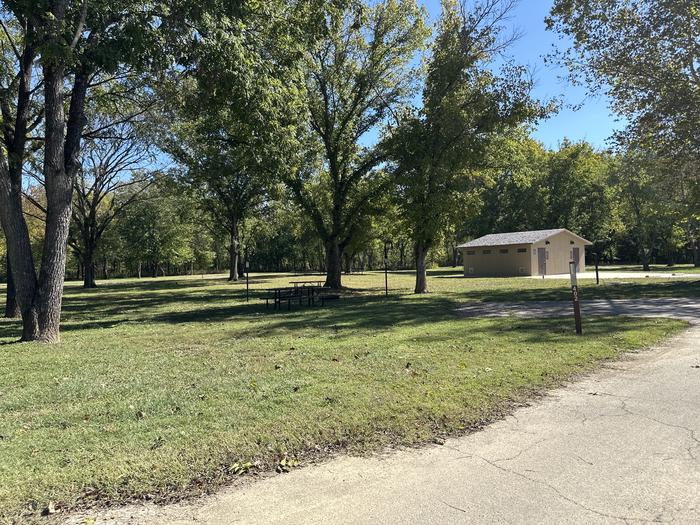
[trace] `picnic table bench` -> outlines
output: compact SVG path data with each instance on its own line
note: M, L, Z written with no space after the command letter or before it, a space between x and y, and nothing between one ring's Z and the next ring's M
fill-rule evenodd
M315 306L319 301L321 306L325 306L326 302L338 300L342 297L338 294L330 293L321 293L326 291L322 286L324 281L320 280L307 280L303 281L289 281L294 287L283 287L270 289L270 294L262 297L266 302L266 308L269 308L271 302L275 310L282 308L282 302L287 301L287 310L291 310L292 301L298 301L299 305L303 304L305 298L308 306Z
M308 306L316 305L316 299L320 294L321 286L298 286L296 287L285 287L272 289L272 294L264 296L267 308L272 300L273 304L273 309L281 309L283 301L287 301L287 309L290 310L292 301L297 301L302 306L305 296Z

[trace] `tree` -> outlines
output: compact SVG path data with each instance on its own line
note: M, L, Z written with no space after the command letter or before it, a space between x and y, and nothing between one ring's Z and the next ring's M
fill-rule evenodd
M190 141L188 145L191 149L185 161L188 167L186 179L198 193L200 197L200 205L211 213L219 227L228 232L229 244L229 281L237 281L239 277L239 263L241 242L240 233L244 220L249 217L253 210L261 204L267 190L267 178L260 167L255 166L255 160L241 158L246 155L242 147L218 147L216 141L213 143L190 136ZM261 153L259 150L254 157Z
M35 79L35 62L37 54L37 46L33 43L31 35L33 28L26 20L22 26L18 26L18 21L4 19L0 17L3 31L0 35L1 52L6 66L2 70L0 90L0 108L2 115L2 144L6 152L7 176L13 189L12 197L15 201L15 207L22 208L21 190L24 165L28 150L34 150L37 143L29 144L29 134L41 123L41 114L37 102L39 87ZM6 254L7 285L5 317L14 318L20 316L20 310L16 298L16 293L9 256Z
M183 90L183 83L178 83L178 90L185 93L189 100L183 101L172 129L172 133L166 140L165 149L187 168L182 178L199 194L201 205L214 216L218 225L227 232L229 239L229 281L239 280L240 234L243 223L263 201L279 170L278 137L282 127L273 109L274 103L269 100L269 85L264 75L259 75L251 68L247 92L233 105L227 99L219 106L210 100L203 108L198 100L200 89Z
M695 0L556 0L547 23L549 28L572 39L574 46L559 56L576 77L587 81L593 90L605 89L612 98L614 111L629 118L633 130L669 148L684 150L697 155L700 144L700 74L697 67L700 56L700 2Z
M94 80L104 75L113 75L128 67L139 69L163 69L173 56L183 57L203 36L196 28L201 19L240 19L247 14L240 2L221 2L214 0L195 3L185 1L99 0L72 2L65 0L6 0L0 17L22 29L16 55L21 57L28 50L37 57L41 68L43 152L42 170L45 189L47 214L42 257L38 274L35 267L27 227L21 210L21 187L11 176L8 155L0 152L0 217L7 241L8 253L23 323L22 340L58 341L61 306L74 181L79 169L81 140L86 123L85 104ZM24 76L30 71L20 62L19 75Z
M184 177L189 185L197 191L205 208L212 213L229 237L229 281L238 281L241 244L241 230L244 223L269 196L269 191L286 165L290 137L294 136L296 108L299 104L297 87L301 80L299 64L304 51L317 37L316 17L324 18L326 0L284 1L266 2L264 8L252 9L249 24L211 19L199 28L205 36L192 57L192 62L161 90L162 98L173 108L169 135L164 140L166 150L185 167Z
M556 151L549 153L543 186L546 190L542 228L567 228L586 238L594 240L602 239L613 226L615 214L609 181L610 170L612 166L612 159L610 155L596 151L586 142L572 143L565 140Z
M397 196L407 225L412 234L416 273L415 293L427 293L426 259L429 251L439 240L440 233L445 231L451 212L463 199L478 171L484 167L489 143L496 137L514 126L542 114L542 107L528 96L532 83L524 75L524 69L515 66L505 67L500 76L496 76L489 67L494 55L510 42L500 38L501 24L515 3L489 0L476 4L471 11L452 0L444 0L436 39L433 45L423 92L423 107L409 112L392 135L392 154L398 190Z
M494 141L489 147L487 165L473 194L476 204L476 212L470 213L463 226L462 237L466 239L485 235L490 233L542 229L546 227L544 217L549 190L543 180L547 177L549 153L541 144L529 137L527 129L516 129Z
M139 278L145 268L153 278L163 273L166 265L176 266L190 263L196 257L192 247L196 241L196 232L193 221L187 220L192 207L188 197L179 189L164 180L143 188L133 186L127 191L138 192L141 196L134 204L125 210L123 217L116 226L124 242L126 261L136 267Z
M482 201L480 212L469 222L468 229L473 237L495 232L563 228L567 228L589 239L602 241L617 225L617 212L615 204L615 190L609 179L614 162L612 154L594 150L590 144L583 142L573 143L565 139L557 150L548 151L540 144L519 131L496 142L489 155L489 168L486 174L486 181L479 193Z
M549 28L571 39L574 46L559 55L559 59L570 69L574 78L588 83L592 91L605 90L611 97L613 110L630 121L628 129L616 137L624 149L644 150L653 155L672 159L678 168L668 175L679 180L678 184L697 187L700 183L700 171L682 169L689 164L697 165L700 160L700 2L695 0L555 0L548 22ZM684 196L691 199L682 205L688 211L700 208L697 192L687 191ZM686 228L690 244L700 246L700 228ZM684 221L689 225L696 223L689 212ZM695 265L700 265L700 251L696 251Z
M359 222L367 215L377 198L388 189L389 179L379 166L387 160L387 152L381 142L370 146L364 140L390 117L412 92L414 71L412 59L426 37L422 12L413 0L386 0L368 5L353 3L332 8L324 20L325 34L306 54L304 95L308 122L301 135L304 155L286 181L295 199L310 217L324 244L326 259L326 287L341 288L343 253L350 242Z
M43 175L45 186L47 210L43 252L38 276L35 269L28 233L21 206L21 187L11 173L9 159L3 152L0 156L0 215L8 246L8 252L23 322L22 340L58 341L60 313L66 258L66 244L70 222L73 181L78 170L81 137L85 122L85 100L92 76L100 69L114 69L125 43L131 47L130 57L137 57L141 47L147 39L142 33L137 40L134 31L140 16L132 2L84 2L79 6L64 0L44 0L39 2L5 1L6 12L1 16L10 15L16 24L23 29L19 55L37 54L41 66L43 98ZM29 67L20 66L20 74L24 76L30 73ZM125 28L121 31L115 31L116 27Z
M677 224L677 208L674 202L672 184L668 178L658 175L667 169L666 161L642 151L628 151L620 160L612 175L612 179L620 205L620 217L627 232L634 241L644 271L648 271L653 253L663 245L663 240L673 237L674 224Z
M154 180L155 173L147 170L147 163L153 160L148 147L136 133L131 123L122 123L110 127L109 137L95 138L87 141L83 149L81 167L76 176L71 230L68 242L80 260L83 272L84 288L95 288L95 257L103 235L112 222L129 206L135 203ZM134 187L133 191L123 191L130 187Z

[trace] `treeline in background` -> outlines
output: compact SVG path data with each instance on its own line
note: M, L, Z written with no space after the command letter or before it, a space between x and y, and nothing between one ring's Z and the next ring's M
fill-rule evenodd
M565 227L596 243L586 252L590 262L597 251L603 263L661 264L698 263L697 225L684 207L684 188L675 183L680 178L665 173L674 168L649 159L630 158L596 149L586 142L563 142L557 150L549 150L522 132L501 140L489 157L494 166L480 172L474 187L456 203L450 218L429 258L429 266L457 266L462 263L457 244L488 233ZM78 191L69 241L70 253L67 267L69 279L98 279L230 272L230 232L199 194L173 174L140 172L107 193L94 216L99 225L107 223L91 256L94 267L86 272L83 255L90 249L81 234L90 218L81 216ZM246 259L252 272L326 272L325 246L304 211L280 188L274 199L266 199L240 227L239 276L243 273ZM365 218L362 228L345 250L342 265L345 273L383 268L385 247L390 269L407 270L415 267L411 240L388 188L379 212ZM40 208L27 200L28 222L35 249L41 246L44 228ZM108 166L96 165L92 169L103 170Z

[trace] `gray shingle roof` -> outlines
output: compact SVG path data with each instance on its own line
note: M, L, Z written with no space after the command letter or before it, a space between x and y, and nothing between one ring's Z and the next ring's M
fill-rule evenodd
M532 244L546 239L558 233L567 232L578 237L580 237L565 229L551 229L547 230L529 231L492 234L487 235L473 240L467 243L458 246L458 248L465 248L491 246L498 246L522 244Z

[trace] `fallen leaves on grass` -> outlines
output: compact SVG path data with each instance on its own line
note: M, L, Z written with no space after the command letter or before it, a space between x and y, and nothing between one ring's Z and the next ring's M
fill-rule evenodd
M296 458L291 458L283 457L279 462L275 470L279 473L285 473L289 472L293 468L299 466L299 462Z

